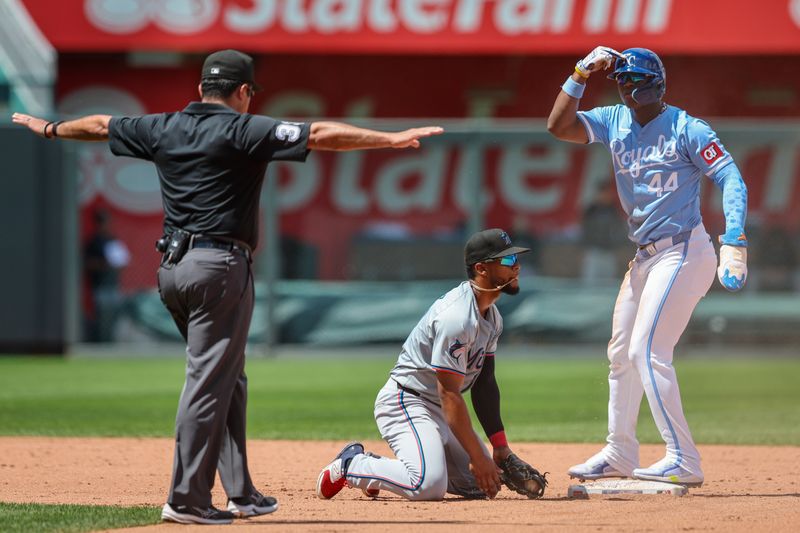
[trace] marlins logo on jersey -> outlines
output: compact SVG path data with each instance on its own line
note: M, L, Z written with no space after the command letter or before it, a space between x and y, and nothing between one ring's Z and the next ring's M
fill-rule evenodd
M457 361L460 359L461 355L463 355L465 351L465 344L456 339L450 346L448 349L448 353L450 357Z

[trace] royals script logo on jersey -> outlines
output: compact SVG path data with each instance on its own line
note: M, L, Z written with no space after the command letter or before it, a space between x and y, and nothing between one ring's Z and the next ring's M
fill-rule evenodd
M639 177L642 170L674 162L679 159L677 148L677 139L673 138L667 140L666 136L660 134L656 145L640 146L627 150L624 142L618 139L612 141L610 147L616 166L621 174L629 173L634 178Z

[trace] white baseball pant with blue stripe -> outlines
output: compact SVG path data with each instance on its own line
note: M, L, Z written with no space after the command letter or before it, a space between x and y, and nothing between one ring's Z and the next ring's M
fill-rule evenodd
M441 500L447 492L458 494L478 488L469 468L469 457L448 426L441 408L429 401L399 389L395 381L390 379L378 394L375 405L375 418L382 437L387 441L397 458L393 459L366 454L353 457L348 469L347 480L350 487L385 490L412 500Z
M688 240L674 244L666 239L657 242L655 247L637 252L622 283L613 314L612 337L608 347L610 365L609 382L609 433L603 453L610 464L624 474L631 475L632 470L639 467L639 444L635 434L642 393L646 393L654 420L666 445L666 456L688 471L701 476L700 456L692 437L683 411L676 373L672 365L674 347L687 325L694 308L710 287L714 277L717 262L716 253L705 229L701 223L692 230Z

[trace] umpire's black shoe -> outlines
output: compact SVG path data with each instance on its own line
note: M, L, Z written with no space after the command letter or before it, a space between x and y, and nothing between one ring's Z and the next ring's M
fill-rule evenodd
M173 505L166 503L163 508L161 516L162 520L184 524L195 524L216 525L229 524L233 522L234 518L234 514L228 511L221 510L212 506L205 508L181 505Z
M278 509L278 503L276 499L272 497L266 496L257 491L248 496L237 498L231 498L228 502L227 509L237 517L242 518L263 515L271 513Z

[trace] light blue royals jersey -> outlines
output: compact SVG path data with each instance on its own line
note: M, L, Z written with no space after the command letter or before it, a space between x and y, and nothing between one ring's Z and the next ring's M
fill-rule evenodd
M471 387L481 371L485 357L494 356L498 340L503 328L502 318L496 306L492 304L484 317L480 313L473 290L469 282L465 281L434 302L409 335L396 364L390 374L393 379L402 385L420 393L423 397L435 403L439 403L437 372L447 372L463 376L462 393Z
M623 209L628 216L629 238L640 246L693 229L701 222L699 190L701 178L706 175L714 179L719 170L733 161L712 129L706 122L688 115L685 111L673 106L666 106L664 111L644 126L637 123L631 110L622 104L579 112L578 117L585 126L590 143L600 142L607 146L611 153L618 191Z

